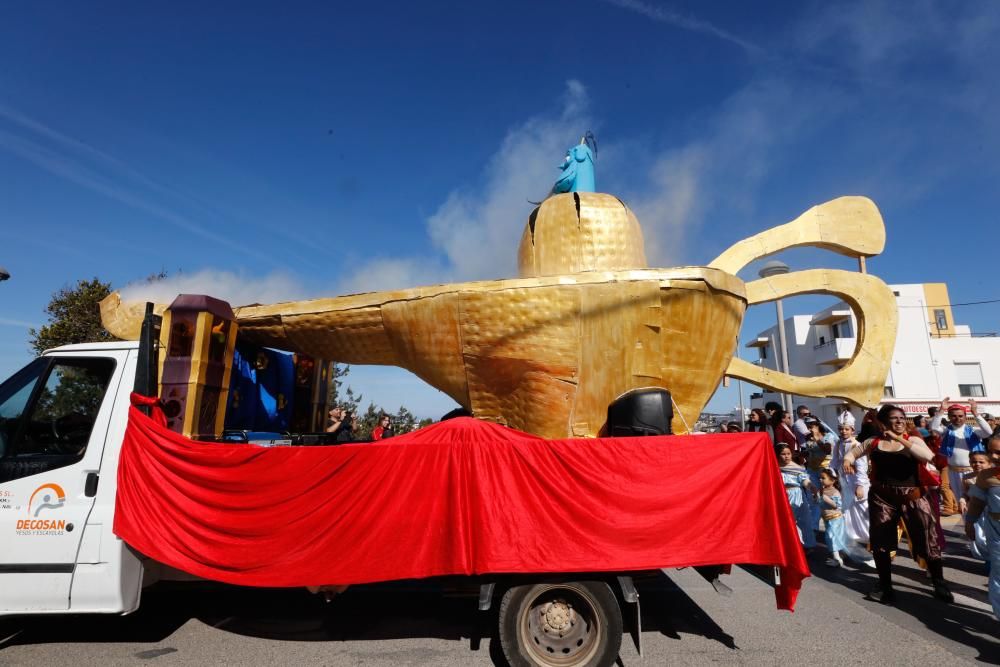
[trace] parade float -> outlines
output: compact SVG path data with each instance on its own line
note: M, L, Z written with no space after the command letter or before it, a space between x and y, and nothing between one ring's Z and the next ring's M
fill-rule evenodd
M127 303L114 293L100 305L105 328L129 343L60 347L5 383L0 398L60 364L111 369L90 426L90 445L70 442L84 415L25 426L52 441L60 454L33 472L0 466L0 493L30 508L41 489L60 489L54 512L78 512L83 528L40 544L27 529L0 558L17 579L0 573L0 613L130 612L138 606L141 585L177 574L248 586L317 587L332 592L363 583L456 576L477 590L480 609L498 608L498 637L506 659L516 665L611 665L619 652L626 607L634 607L633 637L640 638L636 578L693 565L714 583L730 563L751 566L774 586L778 608L792 609L808 569L769 440L763 433L693 436L686 433L723 377L738 377L775 390L875 404L880 397L895 337L894 297L885 284L867 273L816 269L744 283L736 274L748 263L788 248L811 245L862 259L882 251L885 229L872 201L848 196L814 207L793 221L739 242L705 267L649 268L639 221L618 197L594 192L591 148L584 143L568 152L562 179L527 219L518 250L519 277L234 308L209 296L181 295L171 304ZM377 443L265 447L224 441L223 432L234 411L238 358L272 346L309 360L301 369L321 372L328 361L401 366L448 394L472 414ZM858 349L844 368L825 376L805 379L762 369L733 357L742 318L749 305L807 292L839 295L858 316ZM629 396L652 395L664 401L656 428L614 428ZM703 466L705 451L728 451ZM39 590L56 591L45 603L36 599ZM42 570L25 569L24 561L43 563Z

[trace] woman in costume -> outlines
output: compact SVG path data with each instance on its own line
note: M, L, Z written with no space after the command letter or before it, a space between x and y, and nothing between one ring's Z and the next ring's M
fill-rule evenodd
M974 540L976 523L982 518L982 529L984 534L990 572L989 585L989 597L995 616L1000 620L1000 467L993 467L978 473L975 485L971 487L965 522L965 531L970 540Z
M879 581L869 595L874 600L887 604L895 600L891 577L891 553L898 545L897 523L902 519L912 544L914 559L922 557L927 563L936 597L950 603L954 599L944 580L941 549L936 529L934 514L920 480L919 467L932 460L933 454L922 440L909 434L907 419L904 410L892 405L886 405L878 411L878 424L888 425L880 436L874 437L845 453L843 467L845 474L856 474L855 461L862 456L868 456L875 473L868 497L870 513L870 541Z
M778 444L777 451L780 469L787 496L800 534L800 540L806 549L812 549L817 546L814 533L810 521L810 505L807 501L807 493L810 497L817 489L812 484L804 468L793 461L791 448L786 444Z
M822 489L820 496L820 504L825 527L825 541L829 554L826 564L832 567L841 567L843 563L840 552L846 550L845 522L842 510L843 506L840 485L835 471L830 468L825 468L820 473L820 482Z

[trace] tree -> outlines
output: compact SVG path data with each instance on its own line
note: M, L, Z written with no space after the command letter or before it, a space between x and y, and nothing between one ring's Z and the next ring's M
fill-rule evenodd
M111 284L100 281L97 277L90 280L79 280L75 287L65 287L54 293L46 309L50 321L38 330L29 329L29 344L38 355L51 348L63 345L91 342L111 341L116 339L103 326L100 317L99 302L111 293Z
M411 432L416 426L418 422L414 415L404 406L400 406L396 414L391 417L394 432L399 434Z

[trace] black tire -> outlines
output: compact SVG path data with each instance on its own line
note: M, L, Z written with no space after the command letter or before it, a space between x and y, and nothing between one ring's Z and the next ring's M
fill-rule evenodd
M621 644L623 629L622 614L614 593L604 581L583 581L515 586L505 592L499 610L499 639L503 653L511 667L609 667L616 662Z

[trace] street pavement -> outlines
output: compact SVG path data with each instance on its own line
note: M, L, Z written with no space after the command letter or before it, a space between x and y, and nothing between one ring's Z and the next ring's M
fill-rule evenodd
M497 642L490 640L496 615L477 611L475 600L430 590L386 586L352 589L329 604L301 590L263 590L209 587L205 584L154 587L145 593L140 611L128 617L59 617L0 620L0 665L254 665L503 665ZM862 664L917 665L1000 664L1000 625L988 606L983 565L967 556L968 548L954 518L946 520L950 543L946 553L946 574L952 581L957 603L948 606L932 598L926 577L903 552L894 564L898 603L890 608L864 599L864 594L874 581L874 572L863 567L826 568L822 556L811 561L814 576L805 582L795 613L776 611L771 589L739 568L724 580L734 593L721 596L693 570L671 571L669 576L648 582L640 588L642 620L642 658L629 635L623 639L620 665L783 664Z

